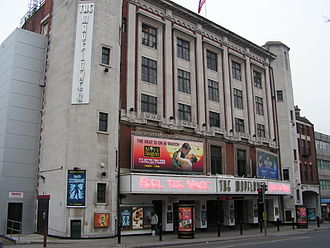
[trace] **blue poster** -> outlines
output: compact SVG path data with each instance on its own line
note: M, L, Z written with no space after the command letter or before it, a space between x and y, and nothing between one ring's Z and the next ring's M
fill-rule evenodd
M277 155L275 154L259 150L257 150L256 154L257 172L257 176L260 178L274 179L278 179L279 172L278 159Z
M131 211L128 209L122 209L121 212L121 224L123 228L124 229L131 228Z
M68 171L67 192L67 206L85 206L85 202L86 184L86 171L84 170L70 170Z

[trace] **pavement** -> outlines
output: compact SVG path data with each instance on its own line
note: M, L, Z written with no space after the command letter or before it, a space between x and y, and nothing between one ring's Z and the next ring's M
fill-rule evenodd
M77 247L81 246L88 247L98 247L106 244L106 247L140 248L163 247L175 247L184 244L184 245L209 243L224 240L232 240L252 238L261 237L265 237L265 232L261 233L259 228L244 227L242 236L239 229L232 230L222 227L222 229L219 238L217 230L204 232L197 231L193 239L179 239L177 234L171 233L162 234L162 241L159 241L159 236L145 235L122 236L120 245L118 241L117 237L111 238L89 239L63 239L52 237L47 238L48 247L62 246ZM322 230L330 230L330 223L324 223L317 227L316 223L310 223L308 227L304 229L295 227L295 229L287 225L280 226L280 231L277 231L277 227L272 225L267 228L267 236L283 236ZM15 245L4 244L4 247L16 247L20 245L24 246L28 244L43 244L43 236L38 234L29 234L25 235L21 234L22 235L12 235L10 238L15 241Z

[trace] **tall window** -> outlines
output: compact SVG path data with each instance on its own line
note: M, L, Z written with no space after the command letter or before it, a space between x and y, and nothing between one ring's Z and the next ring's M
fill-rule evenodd
M153 96L142 94L141 95L141 112L145 112L157 114L157 98Z
M157 49L157 29L145 24L142 24L142 44L149 47Z
M182 120L191 121L192 117L191 119L191 106L183 104L180 104L179 102L179 120Z
M210 110L209 115L209 119L211 128L212 127L220 127L220 114L215 112L211 112Z
M246 151L244 150L237 150L237 172L238 176L244 176L242 175L246 176L247 175L246 164Z
M265 137L265 126L261 124L257 123L257 136L260 137Z
M263 100L262 98L256 96L255 98L256 108L256 113L259 115L264 115Z
M157 84L157 62L153 60L143 57L142 58L142 80L150 83Z
M102 47L102 52L101 63L105 65L109 65L110 63L110 48L106 47Z
M182 70L178 69L178 90L182 92L189 93L189 94L191 93L190 76L190 72L189 72Z
M283 91L281 90L277 90L277 100L279 101L283 101Z
M310 181L313 181L313 166L311 165L309 166L310 172Z
M97 183L97 203L106 203L106 183Z
M212 70L217 71L217 54L208 50L207 51L207 68Z
M238 89L235 89L234 87L234 105L236 108L243 109L243 100L242 91Z
M234 79L241 80L241 64L240 64L236 62L232 61L232 75Z
M260 72L256 71L253 70L253 76L254 82L254 86L260 89L262 89L261 74Z
M107 132L108 130L108 113L99 112L99 127L98 131L103 132Z
M244 121L244 120L239 118L235 118L235 130L236 132L240 132L244 133L245 132Z
M283 180L289 180L289 169L283 169Z
M218 82L214 81L209 79L208 82L208 90L209 100L217 102L219 102L219 86Z
M222 174L222 164L221 147L215 146L211 146L211 174Z
M177 55L178 57L189 61L190 59L190 45L188 41L183 40L179 38L177 40Z

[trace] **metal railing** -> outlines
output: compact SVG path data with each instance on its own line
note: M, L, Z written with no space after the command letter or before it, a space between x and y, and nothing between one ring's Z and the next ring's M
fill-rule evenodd
M20 236L22 232L22 223L23 222L9 219L7 219L5 223L5 232L6 234L11 236L11 238L13 234L18 234L18 241L20 238Z
M38 3L32 6L30 6L28 12L21 18L20 23L21 28L26 22L28 20L33 16L35 12L36 12L44 5L45 1L46 0L39 0Z

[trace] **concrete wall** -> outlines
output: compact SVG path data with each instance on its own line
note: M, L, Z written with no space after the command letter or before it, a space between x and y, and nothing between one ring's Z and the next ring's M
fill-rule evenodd
M16 202L23 203L23 233L34 231L35 218L38 154L39 135L40 129L42 94L42 83L43 85L47 43L47 38L43 36L24 30L17 29L1 44L0 51L0 162L0 234L2 234L5 221L7 217L8 202ZM9 192L23 192L23 199L9 199Z

